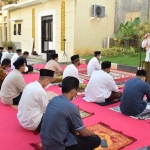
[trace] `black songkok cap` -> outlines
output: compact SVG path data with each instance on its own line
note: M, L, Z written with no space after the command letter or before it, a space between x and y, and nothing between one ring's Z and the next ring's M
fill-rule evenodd
M111 62L107 61L103 61L101 65L102 66L102 70L103 69L111 68Z
M23 51L21 49L17 49L16 52L18 53Z
M102 54L101 53L101 51L96 51L94 52L95 56Z
M12 47L8 47L8 50L12 50L14 48Z
M18 59L12 64L16 67L14 68L18 68L24 65L24 63L25 63L23 58L19 58L21 59Z
M40 69L40 76L44 76L53 77L54 75L54 71L46 69Z
M71 61L74 62L78 60L79 59L79 55L74 55L71 57Z
M51 58L53 59L58 58L58 54L51 54Z
M0 46L0 50L3 50L5 48L1 47Z
M137 71L136 75L139 76L146 76L146 71L144 70L137 70Z

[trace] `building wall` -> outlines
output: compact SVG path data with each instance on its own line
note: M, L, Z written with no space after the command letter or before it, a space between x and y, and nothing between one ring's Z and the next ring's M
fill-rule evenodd
M75 37L74 49L74 53L82 55L93 54L94 51L99 50L103 47L104 43L104 38L107 37L112 37L113 35L114 30L115 4L115 0L75 0L75 34L74 39ZM105 6L105 11L106 17L99 19L96 18L92 20L91 15L91 5L95 5L94 4Z
M14 10L9 13L10 14L10 18L19 18L23 19L22 21L18 22L11 21L10 24L10 37L11 41L16 42L21 42L21 46L24 52L25 51L29 51L29 46L30 40L32 37L32 10L34 7L35 11L35 51L43 56L43 58L46 58L46 54L45 53L41 53L41 44L38 44L42 41L38 39L42 38L41 37L40 32L41 34L41 31L39 27L41 26L40 18L42 15L50 15L47 13L49 13L53 12L55 20L54 25L54 35L55 39L54 44L54 48L59 55L60 58L60 60L63 54L63 51L61 51L61 43L60 45L61 39L61 4L62 0L51 0L49 1L28 7ZM73 25L74 20L73 15L74 17L74 1L72 0L65 0L66 6L66 37L67 41L66 42L66 46L68 57L72 55L73 53L73 48L74 27L74 23ZM14 35L13 32L14 24L18 24L21 23L22 29L21 35Z

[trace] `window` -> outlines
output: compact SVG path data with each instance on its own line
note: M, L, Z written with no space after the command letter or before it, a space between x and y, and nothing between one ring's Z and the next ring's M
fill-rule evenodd
M16 28L16 24L14 24L14 35L16 35L17 29Z
M21 24L18 24L18 35L21 35Z

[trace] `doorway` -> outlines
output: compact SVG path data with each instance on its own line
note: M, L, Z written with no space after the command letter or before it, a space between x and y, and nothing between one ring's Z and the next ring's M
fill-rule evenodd
M42 53L46 53L48 49L49 50L53 50L53 15L49 15L51 16L45 16L41 18L41 29L42 27L41 32L42 37L41 41L42 39L41 44L42 42L41 47L41 51Z

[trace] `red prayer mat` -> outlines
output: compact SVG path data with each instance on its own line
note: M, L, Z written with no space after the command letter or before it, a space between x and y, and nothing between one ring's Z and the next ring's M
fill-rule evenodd
M130 145L136 141L136 139L127 135L126 135L119 131L115 130L111 128L107 125L102 123L97 123L99 124L96 124L92 126L87 127L88 129L92 131L102 139L105 139L107 142L108 148L103 148L100 146L94 150L121 150L129 145ZM42 145L42 143L31 143L30 145L36 149L34 150L43 150Z

